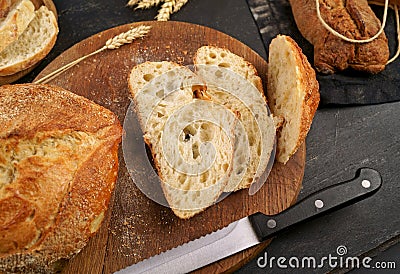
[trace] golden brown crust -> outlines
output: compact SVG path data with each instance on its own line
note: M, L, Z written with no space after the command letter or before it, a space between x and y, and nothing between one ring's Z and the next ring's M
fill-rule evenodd
M314 116L319 104L320 98L319 88L319 84L316 78L316 74L314 70L303 53L301 49L293 39L287 36L285 40L289 41L292 47L295 54L296 62L300 69L300 74L301 90L306 92L303 102L302 107L302 112L300 126L300 131L295 148L292 154L293 155L298 149L305 140L311 126Z
M0 0L0 21L5 19L10 11L12 6L17 2L19 1L17 0Z
M110 111L84 98L57 87L44 85L26 84L0 87L0 147L2 154L0 165L3 169L14 168L12 176L0 176L0 208L2 213L0 217L0 271L25 272L53 272L61 259L67 259L84 247L88 240L98 229L107 207L117 177L118 165L118 149L121 139L122 129L116 116ZM12 161L8 152L12 152Z
M314 45L314 65L318 71L327 74L350 68L370 73L377 73L383 70L389 57L389 51L387 39L384 33L370 43L357 44L347 42L329 32L322 24L317 17L315 0L290 0L293 14L297 25L301 33L310 43ZM346 37L359 40L369 38L376 34L380 28L380 24L379 20L369 6L367 0L350 0L346 1L342 0L320 0L320 9L322 17L327 24Z
M56 86L48 85L21 84L19 85L6 85L0 87L0 138L6 138L11 135L31 137L37 132L45 131L66 130L74 130L94 133L99 129L117 123L117 118L111 112L87 99Z
M293 90L289 93L285 95L281 94L282 90L278 89L280 83L272 76L279 69L285 71L282 67L269 69L268 82L268 90L270 97L270 107L274 115L278 115L276 118L276 124L279 125L282 123L281 119L285 120L281 128L277 127L278 142L277 147L276 160L284 164L293 156L305 140L311 125L320 100L319 87L315 72L300 48L296 42L291 37L284 35L279 35L271 42L270 51L270 65L274 67L273 61L280 62L277 58L271 58L271 52L282 51L281 55L289 54L295 59L289 64L297 67L291 72L285 73L285 78L290 79L294 82ZM279 96L297 97L302 100L296 101L295 105L290 108L288 102L283 103L281 102L278 109L276 105L273 104ZM279 111L279 108L290 110L290 112L285 111L285 113ZM289 47L288 49L281 49L282 46ZM275 39L280 42L273 43ZM291 137L287 137L287 132ZM285 125L287 121L289 124Z

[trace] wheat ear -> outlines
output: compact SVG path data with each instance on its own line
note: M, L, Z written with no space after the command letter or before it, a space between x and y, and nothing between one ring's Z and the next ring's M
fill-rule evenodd
M38 84L41 83L46 83L50 81L64 72L77 64L87 58L101 52L105 50L111 50L119 48L123 45L132 43L136 39L141 38L147 35L151 28L151 26L146 26L142 25L120 34L106 41L105 45L101 48L95 51L77 59L67 64L36 81L34 83Z
M165 0L165 1L162 5L156 17L157 21L168 21L170 17L170 16L173 12L176 1L174 0Z
M189 0L176 0L176 3L174 7L173 13L175 13L179 11L188 1Z
M156 6L160 4L161 0L142 0L136 5L138 6L134 9L148 9L154 6Z
M127 6L132 7L138 3L139 2L141 1L139 0L129 0L127 4Z

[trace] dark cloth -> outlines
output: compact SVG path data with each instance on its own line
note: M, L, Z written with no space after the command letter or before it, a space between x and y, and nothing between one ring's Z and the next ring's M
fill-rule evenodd
M351 105L374 104L400 100L400 57L396 61L386 66L384 71L375 75L368 75L349 70L331 75L324 75L318 74L317 78L320 85L321 101L320 106L337 105ZM265 46L268 53L268 46L273 38L279 34L283 34L291 36L299 45L312 65L313 61L313 47L301 34L296 26L288 0L247 0L251 11L258 26ZM385 31L388 38L391 55L393 55L397 48L397 39L395 17L393 10L389 10ZM382 18L383 11L383 7L372 6L378 18Z

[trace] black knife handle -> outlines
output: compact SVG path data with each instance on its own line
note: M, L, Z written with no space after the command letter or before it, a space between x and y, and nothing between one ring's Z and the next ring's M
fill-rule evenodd
M358 170L354 179L328 187L312 194L287 209L276 215L270 216L260 213L256 213L250 216L249 219L260 241L263 241L294 225L318 216L333 210L350 204L370 196L378 190L382 183L381 175L376 170L368 168L362 168Z

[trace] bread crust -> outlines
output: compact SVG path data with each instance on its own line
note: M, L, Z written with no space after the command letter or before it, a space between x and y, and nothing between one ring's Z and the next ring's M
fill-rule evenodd
M11 180L5 182L0 180L0 272L21 272L48 273L55 272L62 261L69 258L80 251L99 228L106 211L117 178L118 166L118 148L121 141L122 128L117 117L110 111L82 97L55 86L28 84L21 85L8 85L0 87L0 147L4 153L4 147L16 154L26 156L14 159L15 172ZM0 157L0 165L7 165L7 152ZM56 144L55 153L47 144ZM33 153L29 154L29 147L34 147ZM75 135L75 139L68 138Z
M292 10L297 26L302 34L310 43L314 45L314 65L318 71L325 74L329 74L349 68L370 73L377 73L383 70L389 57L389 51L387 39L383 32L378 38L369 43L356 44L347 42L329 32L322 24L317 17L315 0L290 0ZM369 38L377 33L381 25L379 20L369 6L367 0L330 0L326 1L320 1L320 9L322 17L327 23L327 24L346 37L359 40Z
M296 62L298 65L300 74L299 78L300 82L300 89L306 92L301 108L302 112L301 117L300 127L300 131L295 148L290 155L290 157L295 153L305 140L308 133L310 129L314 116L319 104L320 98L319 88L319 84L316 78L316 74L314 70L311 66L306 57L302 52L301 48L298 45L291 37L285 36L286 39L290 44L295 54Z
M284 35L279 35L271 41L270 50L270 64L272 64L272 56L278 51L282 51L282 55L287 52L281 47L289 46L288 54L294 58L294 63L296 67L293 72L287 73L287 77L295 82L293 88L289 90L287 94L278 94L277 87L279 83L274 77L275 72L271 67L268 71L268 93L270 108L274 115L278 117L282 114L283 121L282 127L279 127L277 131L278 138L276 156L276 161L286 164L290 157L295 154L298 149L305 140L312 123L313 118L318 107L320 99L319 86L315 72L300 48L297 44L291 37ZM294 107L300 111L297 114L292 112L290 114L286 114L280 110L287 107L287 102L283 103L279 103L279 107L275 105L277 100L274 100L280 96L284 96L290 98L300 98ZM283 130L296 138L289 141L283 134ZM277 120L277 124L281 124L282 121ZM285 68L279 68L280 72ZM275 41L281 44L274 44Z
M13 5L19 1L20 0L0 0L0 22L4 20L6 20L5 19L9 13Z

